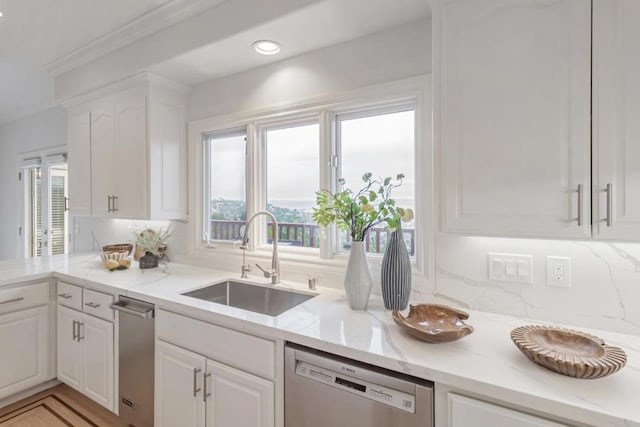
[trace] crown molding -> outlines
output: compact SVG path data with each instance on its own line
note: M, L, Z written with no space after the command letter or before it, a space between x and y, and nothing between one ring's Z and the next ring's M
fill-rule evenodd
M55 77L68 71L90 62L98 58L147 36L198 14L220 3L225 0L173 0L165 4L103 36L45 65L47 71Z
M145 71L133 75L127 78L95 88L83 93L75 95L71 97L57 100L63 107L68 109L98 99L123 91L127 89L145 84L149 84L154 85L175 91L185 95L188 91L188 87L179 83Z

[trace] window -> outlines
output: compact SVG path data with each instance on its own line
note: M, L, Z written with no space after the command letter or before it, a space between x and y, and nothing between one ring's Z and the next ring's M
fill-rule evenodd
M20 231L24 230L24 253L26 257L36 257L44 255L52 255L68 253L68 173L65 154L45 157L43 162L40 157L22 160L20 177L23 184L24 204L24 225Z
M415 109L407 107L387 111L369 112L355 112L337 115L336 126L339 165L337 178L344 178L346 187L356 190L362 186L362 176L369 171L380 178L390 177L394 178L401 173L405 175L401 186L393 190L392 197L399 207L415 210L415 175L414 171L415 123ZM366 251L373 253L384 253L389 234L383 223L369 231L366 241ZM413 221L403 224L403 233L411 256L415 255L415 225ZM349 250L350 245L350 236L347 232L339 234L337 251Z
M204 150L205 167L204 204L204 215L205 221L204 234L205 240L212 240L233 241L240 238L241 230L247 218L246 195L246 132L242 131L219 133L205 137Z
M416 128L416 102L411 98L406 101L357 106L347 103L340 104L340 109L327 106L312 111L300 110L288 115L279 112L238 121L243 127L243 131L203 133L204 157L203 185L205 194L203 206L203 239L229 243L241 239L247 217L262 209L271 212L278 221L278 239L282 250L296 256L330 258L347 252L351 245L348 234L329 229L325 233L312 218L317 192L321 187L337 191L339 179L344 177L347 186L355 190L361 188L363 174L370 172L382 178L404 174L402 186L394 189L391 196L400 207L416 210ZM251 248L264 251L272 242L274 231L271 221L259 216L253 225ZM374 256L384 252L389 236L384 223L368 232L366 250ZM415 222L403 223L404 238L411 256L416 256L418 235Z
M319 188L319 125L316 123L264 130L264 137L266 156L266 208L277 218L279 231L278 239L280 244L300 247L319 248L320 243L319 228L312 219L313 208L315 204L315 193ZM272 224L267 224L267 239L270 244L272 237Z

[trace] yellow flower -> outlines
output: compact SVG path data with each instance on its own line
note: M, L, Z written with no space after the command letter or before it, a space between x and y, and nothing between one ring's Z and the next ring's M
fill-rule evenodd
M414 219L414 213L412 209L406 209L403 216L402 217L402 221L407 222L409 222Z

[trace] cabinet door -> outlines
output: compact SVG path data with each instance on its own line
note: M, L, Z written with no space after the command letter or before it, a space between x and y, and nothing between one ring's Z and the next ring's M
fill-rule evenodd
M82 369L80 348L80 344L75 337L77 334L77 324L81 319L81 313L58 305L57 308L57 376L59 380L79 391L82 392Z
M207 359L207 375L205 379L206 384L205 389L210 396L207 397L207 427L223 427L232 426L255 427L273 427L275 418L274 405L274 386L272 382Z
M70 172L69 177L69 208L71 213L75 215L91 215L91 147L90 112L84 110L83 112L72 114L68 116L67 137L68 167Z
M448 396L449 412L449 427L489 426L494 427L568 427L568 426L523 413L484 402L450 393Z
M640 3L636 0L594 0L593 98L593 147L594 153L593 206L594 233L597 238L627 240L640 240L640 150L640 82L638 78L640 71Z
M83 393L110 410L114 411L114 332L112 323L87 315L83 314L79 329L79 338L82 356L83 384Z
M440 156L439 170L442 205L442 223L444 231L491 235L570 237L590 236L590 72L591 4L584 0L433 0L434 115L435 137ZM583 189L579 203L578 188Z
M116 215L125 218L143 219L147 217L147 147L146 124L146 97L142 94L135 92L119 99L115 106L116 122L116 139L117 145L116 156L117 168Z
M108 197L116 195L116 189L115 182L119 169L116 165L115 134L115 123L113 105L107 105L103 108L96 109L92 112L91 121L91 178L92 200L92 214L95 216L111 216L114 214L110 210L111 206Z
M156 341L155 370L155 426L160 427L205 427L205 405L203 397L203 379L206 366L206 358L162 341Z
M48 371L49 351L48 316L49 308L46 306L7 314L0 316L0 366L4 367L0 371L0 399L41 383L49 379Z

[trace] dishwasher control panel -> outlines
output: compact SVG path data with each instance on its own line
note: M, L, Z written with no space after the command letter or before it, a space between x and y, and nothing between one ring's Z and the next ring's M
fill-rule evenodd
M358 379L351 377L302 361L297 361L296 374L321 383L382 403L410 413L415 413L415 395L413 395Z

